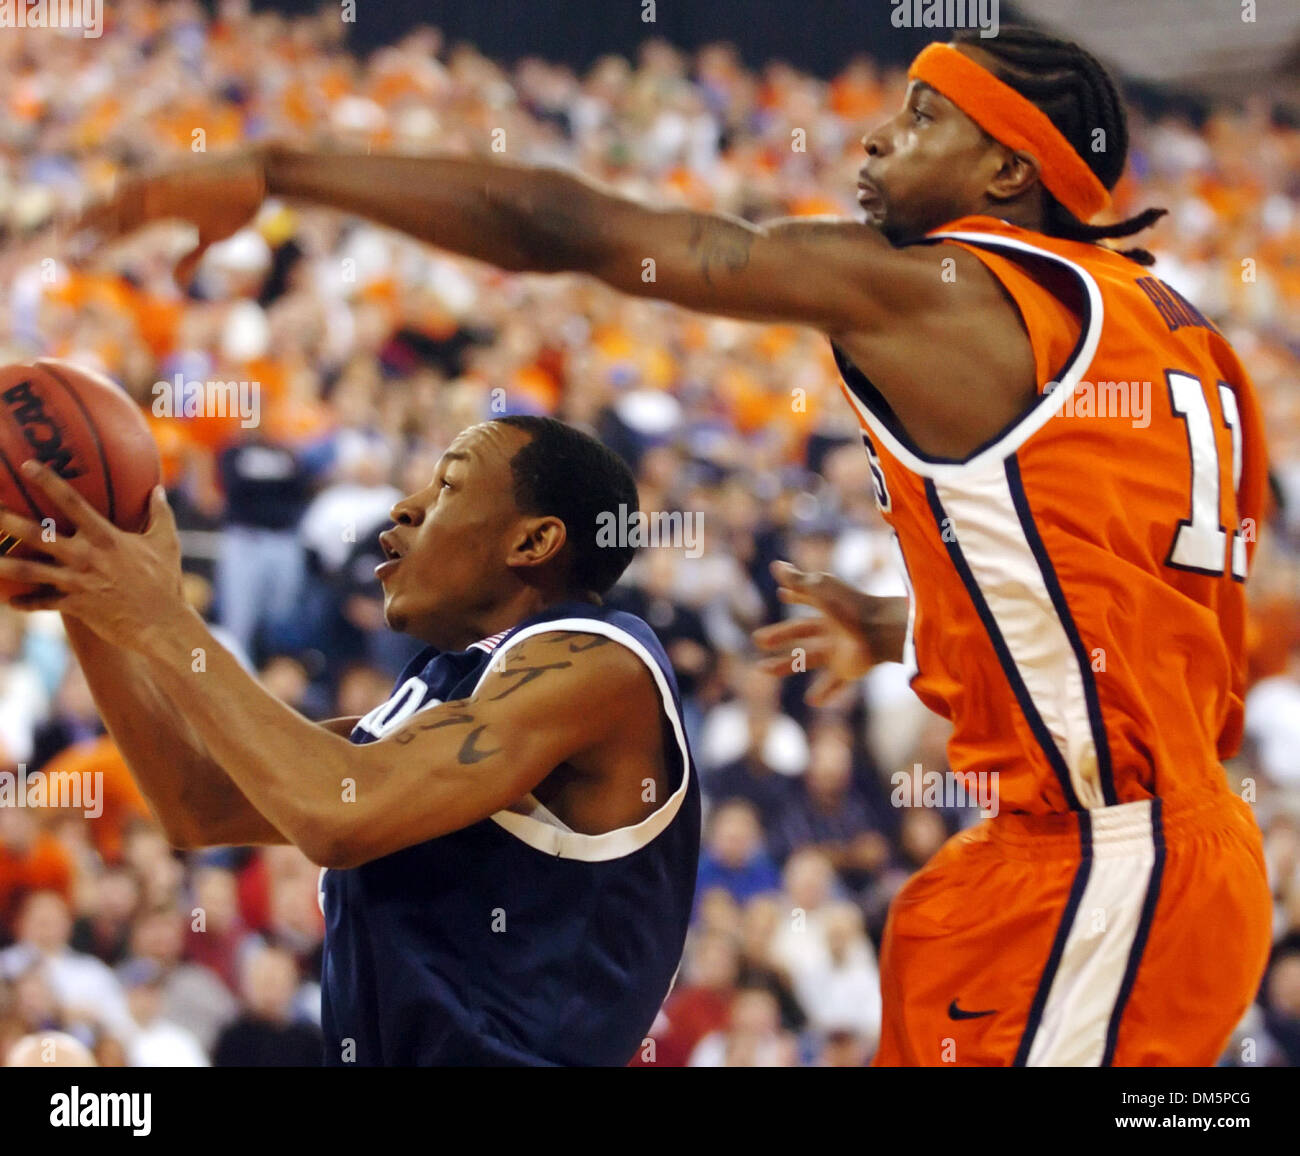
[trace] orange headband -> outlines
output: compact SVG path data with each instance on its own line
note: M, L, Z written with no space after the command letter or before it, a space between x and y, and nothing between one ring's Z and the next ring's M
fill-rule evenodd
M1040 163L1042 183L1061 205L1084 223L1110 204L1110 193L1057 128L1040 109L980 65L950 45L936 42L926 47L915 59L908 73L909 79L922 81L941 93L1002 145L1033 154Z

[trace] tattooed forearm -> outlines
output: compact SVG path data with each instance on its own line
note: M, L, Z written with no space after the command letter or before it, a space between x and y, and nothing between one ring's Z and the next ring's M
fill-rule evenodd
M689 245L690 251L698 256L700 269L706 284L713 285L710 269L720 269L734 273L746 267L749 260L750 248L756 234L741 225L699 214L693 222Z

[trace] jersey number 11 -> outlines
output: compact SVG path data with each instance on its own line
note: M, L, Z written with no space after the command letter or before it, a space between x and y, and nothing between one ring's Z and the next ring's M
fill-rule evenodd
M1234 580L1245 581L1247 567L1246 542L1239 527L1232 532L1231 553L1227 555L1227 531L1220 521L1220 494L1221 474L1218 445L1213 417L1200 379L1184 372L1165 371L1173 413L1186 423L1191 462L1191 516L1179 522L1166 563L1176 568L1217 576L1228 566ZM1234 492L1239 488L1242 470L1242 436L1236 395L1226 383L1218 382L1218 397L1223 423L1230 430L1233 461L1232 475Z

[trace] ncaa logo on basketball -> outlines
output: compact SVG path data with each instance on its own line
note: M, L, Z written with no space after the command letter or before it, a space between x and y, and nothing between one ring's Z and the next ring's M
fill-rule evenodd
M32 381L23 381L0 393L0 398L9 407L23 437L39 461L48 466L62 477L69 480L81 476L85 471L74 467L73 453L64 444L62 430L47 412L42 397L34 390Z

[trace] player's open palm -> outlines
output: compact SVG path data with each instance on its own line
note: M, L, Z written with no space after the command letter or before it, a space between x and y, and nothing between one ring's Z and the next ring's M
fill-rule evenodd
M175 272L179 283L188 285L203 254L213 244L230 237L253 218L265 197L264 154L261 149L250 148L227 154L186 161L164 171L122 178L111 196L88 207L65 227L68 234L89 233L95 244L110 243L155 222L177 220L195 225L198 234L196 247L180 261Z
M870 597L830 574L802 572L787 562L773 562L771 570L778 583L778 596L784 603L808 606L819 612L759 628L752 634L756 644L769 655L759 660L760 668L771 674L786 675L803 670L817 670L817 674L805 697L812 706L829 705L843 696L849 686L878 662L898 657L905 620L900 614L902 600Z

